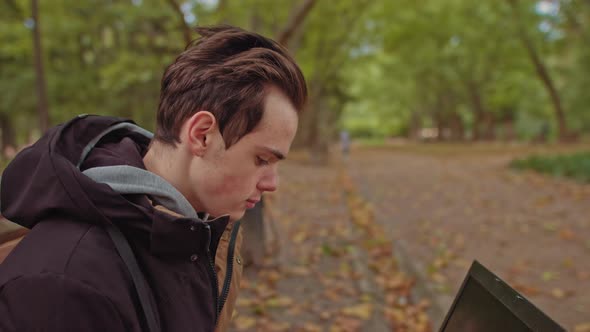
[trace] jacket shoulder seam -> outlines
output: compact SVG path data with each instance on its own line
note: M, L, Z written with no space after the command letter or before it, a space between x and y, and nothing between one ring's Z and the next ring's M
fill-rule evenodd
M64 265L64 276L66 271L70 264L71 260L80 244L82 241L93 227L95 227L95 225L90 224L89 223L87 228L84 232L78 239L76 243L69 252L68 257Z

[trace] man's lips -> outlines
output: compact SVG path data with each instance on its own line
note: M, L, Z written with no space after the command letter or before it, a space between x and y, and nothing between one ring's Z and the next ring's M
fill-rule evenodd
M249 199L245 202L247 202L247 208L249 209L254 207L260 200L261 199Z

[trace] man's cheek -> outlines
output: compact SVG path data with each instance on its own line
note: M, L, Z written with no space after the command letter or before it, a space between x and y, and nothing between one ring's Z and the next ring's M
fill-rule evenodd
M229 193L236 192L239 190L244 180L242 177L234 175L228 175L223 178L219 185L215 187L213 194L216 195L225 195Z

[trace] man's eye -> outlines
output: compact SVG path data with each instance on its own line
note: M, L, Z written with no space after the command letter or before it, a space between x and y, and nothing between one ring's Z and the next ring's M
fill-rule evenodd
M257 156L256 158L257 162L257 164L263 166L263 165L267 165L270 163L266 160L262 159L262 158Z

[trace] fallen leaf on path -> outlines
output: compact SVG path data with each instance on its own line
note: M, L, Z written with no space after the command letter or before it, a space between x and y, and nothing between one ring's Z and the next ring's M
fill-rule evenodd
M324 296L329 300L332 302L337 303L342 297L341 293L336 289L333 289L329 288L324 291Z
M236 306L241 307L249 307L255 305L255 304L257 301L256 300L251 298L247 298L243 296L239 297L238 297L236 301Z
M260 271L259 276L260 278L266 280L271 283L275 283L282 278L282 277L281 273L275 270L265 270L267 269Z
M259 320L257 329L261 331L275 331L277 332L286 331L290 330L291 324L287 322L265 321L260 322Z
M557 273L549 271L544 271L541 276L542 280L544 281L548 281L555 280L557 277Z
M290 275L295 276L307 276L311 274L311 272L309 268L305 266L296 266L289 268L287 271Z
M404 310L396 308L385 308L384 311L385 315L393 321L396 322L403 322L407 321L407 316Z
M300 244L305 241L308 237L308 236L307 232L303 231L296 232L292 239L295 244Z
M427 299L423 299L419 302L418 306L420 309L425 310L429 308L432 304L431 300Z
M349 307L346 307L341 310L342 313L346 315L361 319L366 320L370 318L372 313L372 305L369 303L363 303L365 304L360 304Z
M435 282L441 284L446 282L447 280L447 278L443 275L440 273L435 273L431 275L431 279Z
M590 332L590 322L587 323L577 324L574 328L573 332Z
M362 325L362 321L358 319L354 318L346 317L341 316L336 318L333 325L330 328L329 332L354 332L359 331Z
M323 320L329 320L332 316L332 314L328 311L322 311L319 316Z
M547 196L541 197L535 200L534 204L538 207L543 207L553 202L554 199L553 196L549 195Z
M245 330L251 328L253 328L256 324L256 319L248 316L239 316L233 321L237 330Z
M575 234L571 229L567 228L563 229L559 232L559 237L563 240L572 240L575 238Z
M305 306L298 305L300 306L294 306L290 308L285 312L287 312L289 316L297 316L301 314L306 309Z
M558 226L555 222L547 222L543 224L543 228L545 231L552 232L557 230Z
M562 299L566 297L567 295L566 291L563 290L559 288L554 288L553 290L552 288L551 294L554 298L558 299Z
M305 323L304 323L302 327L302 330L306 332L321 332L322 330L321 326L317 325L317 324L309 322Z
M286 296L278 296L280 297L268 299L266 302L266 305L271 308L274 308L291 306L294 302L292 299Z

